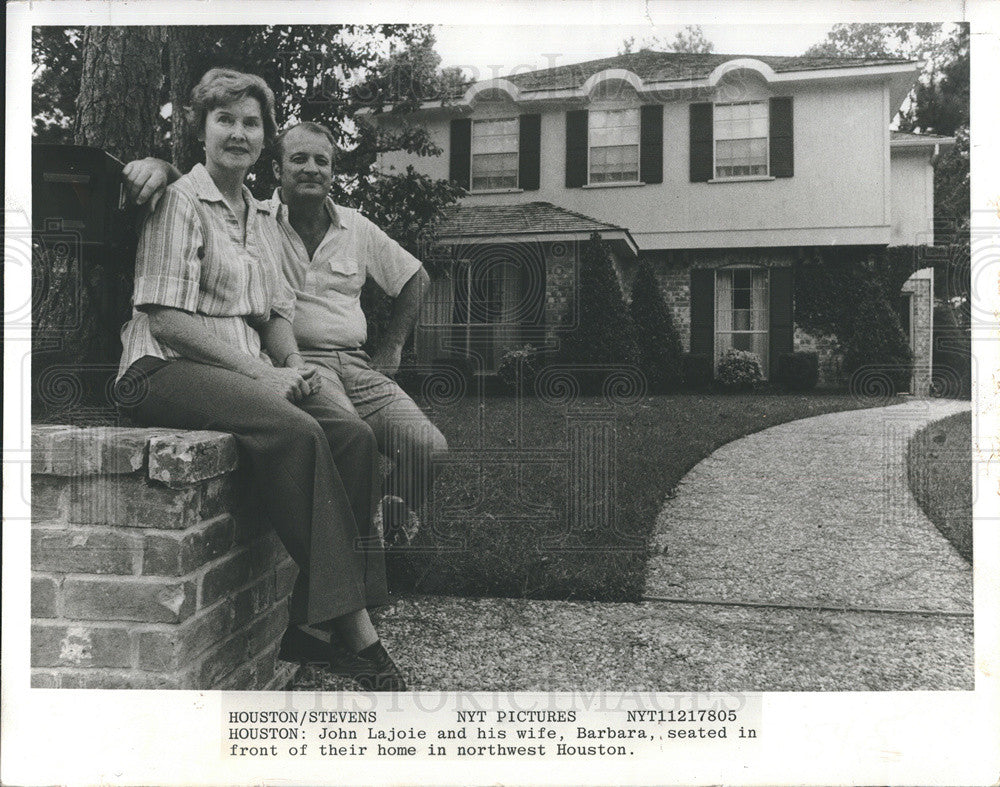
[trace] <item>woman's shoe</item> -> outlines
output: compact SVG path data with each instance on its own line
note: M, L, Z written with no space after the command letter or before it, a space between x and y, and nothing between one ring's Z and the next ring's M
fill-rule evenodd
M333 650L330 642L307 633L294 624L287 628L281 642L278 655L279 659L298 663L302 665L311 665L329 669L334 658Z
M406 684L401 672L379 640L358 654L307 633L293 625L288 628L283 636L278 655L280 659L327 670L333 674L352 679L365 691L406 691Z
M342 658L336 658L330 669L336 674L352 678L363 689L369 691L389 691L400 692L408 690L401 671L389 655L380 641L376 642L356 654L338 650L338 655L342 654Z

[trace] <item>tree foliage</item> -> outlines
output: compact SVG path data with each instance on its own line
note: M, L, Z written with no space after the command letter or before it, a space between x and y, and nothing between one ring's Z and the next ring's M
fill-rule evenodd
M430 25L361 25L178 26L164 28L166 41L157 135L148 153L170 158L184 172L202 157L195 129L189 128L180 109L187 104L192 86L211 67L230 67L258 74L275 90L278 127L305 120L323 123L332 129L339 147L335 196L342 197L381 182L375 167L377 153L398 150L424 155L440 154L422 128L407 124L391 132L379 131L358 119L388 110L401 115L417 107L421 101L462 85L458 69L441 69ZM81 43L85 29L37 28L33 32L34 61L33 110L36 139L60 142L70 141L82 71ZM273 187L268 163L263 156L250 175L251 187L260 198Z
M683 31L677 33L671 43L670 47L670 51L679 52L705 54L714 52L714 45L705 36L700 26L696 26L687 25Z
M76 97L80 87L82 64L80 53L83 31L79 28L64 28L36 26L32 28L33 67L32 98L33 137L40 142L63 144L72 142L72 131L76 110Z
M669 309L663 297L659 284L648 261L642 260L639 265L632 284L629 311L635 332L638 355L637 360L650 385L651 390L657 391L670 390L679 386L683 375L683 348Z
M940 32L941 26L934 23L837 23L823 41L810 47L804 54L811 56L892 58L908 58L919 59L926 48L928 41Z
M636 350L632 322L624 302L621 288L608 250L599 233L594 232L584 247L577 282L578 304L576 309L570 309L562 320L564 330L557 357L560 362L584 367L629 364L636 359Z
M834 335L843 358L843 371L849 376L862 367L878 367L890 377L901 391L907 386L912 355L894 305L903 283L913 270L913 248L908 246L909 254L899 254L877 247L847 247L816 250L817 258L797 264L794 276L795 324L813 335Z
M697 25L687 25L683 30L676 33L673 39L669 40L662 39L656 36L644 38L642 44L637 44L634 36L624 39L619 50L619 54L627 54L638 51L680 52L686 53L707 54L714 52L714 44L706 38L701 27Z
M913 358L908 339L902 329L899 317L881 288L868 286L853 292L855 302L846 337L841 340L843 352L843 371L849 378L863 369L880 372L893 381L896 390L908 390Z

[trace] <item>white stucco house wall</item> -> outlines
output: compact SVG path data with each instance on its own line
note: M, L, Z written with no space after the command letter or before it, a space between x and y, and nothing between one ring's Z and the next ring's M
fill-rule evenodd
M687 350L717 359L729 346L755 351L771 374L780 353L826 346L794 326L792 274L795 262L821 254L864 254L890 245L933 244L933 159L954 139L892 132L890 123L916 79L921 65L913 61L803 57L753 57L707 54L640 52L470 84L462 94L426 102L416 114L375 116L380 125L407 123L423 125L443 155L423 157L400 153L384 154L378 163L383 170L413 168L430 176L459 182L468 192L443 223L441 239L453 249L456 275L436 285L422 320L417 347L426 356L450 350L474 356L482 371L491 372L506 347L553 340L553 329L573 305L575 271L581 245L593 230L609 241L623 282L635 260L646 259L653 265Z

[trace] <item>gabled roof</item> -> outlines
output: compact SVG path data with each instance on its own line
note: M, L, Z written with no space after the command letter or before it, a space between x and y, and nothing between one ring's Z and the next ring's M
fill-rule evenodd
M874 58L811 56L769 56L726 54L706 54L643 51L513 75L505 78L521 89L527 91L570 89L581 87L589 77L609 69L621 69L634 72L644 83L706 78L719 66L730 61L747 59L759 61L770 67L775 73L886 65L903 65L914 61L898 58Z
M595 231L609 238L621 239L634 250L638 248L627 229L545 202L530 202L521 204L503 205L452 205L444 209L444 217L438 227L438 238L443 241L463 240L469 242L506 239L515 240L519 237L551 236L553 240L562 237L584 238Z

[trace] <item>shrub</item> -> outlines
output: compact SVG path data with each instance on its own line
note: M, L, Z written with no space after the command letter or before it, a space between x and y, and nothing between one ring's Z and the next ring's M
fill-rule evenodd
M867 372L876 372L890 380L896 392L909 390L913 358L897 314L880 288L873 286L861 287L855 294L856 305L847 336L841 338L844 355L843 369L849 379L863 369Z
M564 317L561 341L556 357L558 363L592 368L576 374L585 388L590 388L601 383L606 375L595 371L593 367L609 366L634 363L636 351L632 326L610 255L599 233L593 233L583 252L577 285L578 291L578 309L569 311Z
M818 352L793 352L791 353L782 353L778 356L777 371L777 382L789 390L796 391L806 391L814 389L818 381Z
M757 386L763 379L762 367L759 357L751 352L735 349L730 349L725 352L720 360L718 367L718 381L725 387L733 389L751 389Z
M634 328L638 354L637 361L648 382L651 392L658 392L676 389L681 384L683 375L682 362L683 351L680 339L654 273L648 261L643 260L639 265L631 290L632 296L629 310Z
M711 357L707 354L697 353L687 353L682 357L683 379L686 386L693 389L707 389L713 383L713 373Z
M920 258L919 250L912 247L890 250L859 247L817 250L815 259L798 265L795 272L795 323L813 335L834 334L843 355L842 370L854 386L862 380L880 378L887 381L897 391L908 389L912 365L912 355L895 310L891 305L897 299L901 285L912 270L913 258ZM930 261L936 255L926 255Z
M503 355L498 365L498 375L503 383L509 390L525 392L531 390L535 379L541 368L541 352L529 343L522 347L507 350Z

